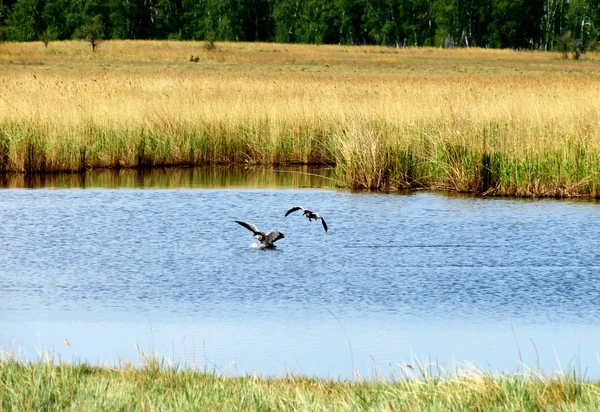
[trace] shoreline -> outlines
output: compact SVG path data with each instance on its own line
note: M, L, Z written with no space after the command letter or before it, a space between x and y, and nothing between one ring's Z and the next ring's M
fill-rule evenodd
M591 194L565 191L564 186L540 193L530 192L526 193L510 192L497 193L494 189L483 192L479 190L461 190L451 186L437 185L428 186L405 183L399 187L388 187L380 188L347 186L340 182L343 177L336 174L336 164L304 164L300 163L264 164L252 164L211 163L205 164L160 165L139 167L131 166L89 168L83 171L79 170L40 171L32 172L0 172L0 188L43 188L47 187L64 188L78 187L83 188L105 187L101 184L88 186L87 181L101 175L107 175L117 179L123 175L131 179L132 174L137 176L138 186L126 182L123 187L146 187L143 183L146 176L177 174L195 175L195 171L214 174L224 173L226 177L229 171L234 171L238 174L248 174L250 179L255 181L248 187L279 187L272 178L266 177L268 173L295 174L300 177L293 180L290 187L284 182L280 188L296 187L320 189L324 188L348 190L356 192L386 193L393 194L398 193L425 192L454 194L486 198L578 200L597 201L600 197L600 193ZM243 178L237 176L237 184L228 184L222 187L235 187L244 188ZM263 185L253 176L262 172L266 181ZM175 183L167 187L175 188L192 186L187 181L185 186L179 186ZM215 176L215 183L206 187L220 187ZM60 181L71 181L71 183L61 187ZM106 187L120 187L116 182ZM331 171L325 174L318 173L325 170ZM202 183L197 187L205 187ZM301 170L314 170L315 172Z

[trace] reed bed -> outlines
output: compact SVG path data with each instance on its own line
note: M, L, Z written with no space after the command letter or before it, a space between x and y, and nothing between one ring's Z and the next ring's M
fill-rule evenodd
M529 411L536 410L595 411L600 403L600 382L586 381L575 375L551 377L531 372L521 375L492 375L473 370L453 373L451 377L433 374L426 368L415 370L407 366L404 376L394 379L356 379L352 381L321 379L290 375L279 378L263 378L254 376L232 377L168 366L154 358L148 360L140 367L125 366L120 368L91 366L85 363L67 364L44 360L33 363L20 362L6 357L0 364L0 410L285 410L407 410L445 411L450 410L496 410Z
M462 49L457 50L229 43L217 44L216 50L208 51L198 42L112 41L103 43L95 54L86 42L52 42L47 50L42 44L0 44L0 173L79 172L97 168L147 168L159 166L218 164L251 164L264 165L315 164L335 166L338 185L355 189L392 190L417 187L496 195L539 196L600 196L600 58L590 54L580 61L562 60L559 54L498 50Z

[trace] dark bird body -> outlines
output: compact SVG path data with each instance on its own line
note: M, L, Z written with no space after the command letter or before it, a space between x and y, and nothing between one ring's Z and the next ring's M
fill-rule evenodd
M276 241L285 237L284 234L276 230L274 230L266 234L258 229L255 225L245 222L236 220L235 222L239 224L245 228L253 232L253 237L256 237L259 242L257 246L261 249L273 249L277 247L274 244Z
M294 206L294 207L288 210L285 215L287 217L289 214L299 210L303 210L303 216L307 217L309 221L316 220L321 220L321 222L326 233L328 229L325 220L319 214L312 211L304 208L300 206Z

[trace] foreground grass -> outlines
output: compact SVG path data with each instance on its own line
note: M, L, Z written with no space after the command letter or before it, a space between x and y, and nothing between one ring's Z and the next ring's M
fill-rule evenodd
M335 166L337 184L344 187L389 190L418 187L497 195L600 197L600 58L589 54L581 61L562 60L559 54L476 49L456 50L226 43L218 44L217 51L206 51L200 42L112 41L103 43L98 53L91 53L86 42L53 42L47 50L42 44L0 44L0 173L82 171L92 168L143 168L168 165L236 164L325 164ZM200 57L198 63L190 62L190 56Z
M352 382L289 376L281 378L263 379L256 377L226 377L163 366L157 362L148 362L142 369L95 367L84 364L71 365L42 362L28 364L4 359L0 364L0 410L259 410L450 410L499 410L522 411L549 410L595 411L600 403L600 383L584 381L576 377L550 378L533 374L522 376L492 376L470 373L447 378L434 377L423 372L418 378L410 374L396 381L358 381Z

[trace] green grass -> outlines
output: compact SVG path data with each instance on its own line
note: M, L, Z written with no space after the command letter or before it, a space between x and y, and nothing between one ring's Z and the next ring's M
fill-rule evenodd
M226 164L275 166L286 165L334 165L336 185L353 189L388 190L423 188L504 196L600 197L600 151L589 140L563 132L559 127L533 132L521 139L506 138L516 133L515 126L501 122L462 126L461 136L452 135L452 125L448 122L432 122L400 127L389 124L363 122L359 121L313 129L278 125L279 135L272 135L272 126L266 121L253 125L216 123L200 125L182 124L171 125L157 124L135 130L115 130L92 123L58 139L44 125L11 123L0 124L4 138L0 138L0 171L34 173L83 171L102 168L123 168L146 169L153 167ZM523 139L542 143L532 146L523 143Z
M335 154L336 178L345 186L357 189L390 190L413 188L423 188L482 194L492 196L554 197L589 197L596 198L600 196L600 150L588 139L563 132L558 125L534 132L519 134L518 128L508 122L496 122L485 124L462 125L460 135L453 132L452 122L434 122L413 125L401 129L369 124L351 125L333 139L338 145L332 150Z
M94 122L88 122L68 133L53 130L50 125L31 122L0 122L0 165L3 172L32 173L83 171L96 168L142 168L215 164L251 164L274 165L285 164L324 165L334 163L334 157L326 141L331 137L320 130L289 127L282 126L280 135L272 136L271 127L268 120L254 124L216 122L201 124L194 124L183 121L175 124L166 121L149 124L145 127L112 129L109 125L101 125Z
M425 369L415 370L406 365L404 376L394 380L362 380L348 381L320 379L289 375L282 378L230 377L167 366L154 359L149 359L141 368L125 367L120 368L96 367L84 363L60 364L50 361L26 363L7 358L0 362L0 411L23 410L161 410L249 410L253 411L290 410L306 411L337 410L411 411L415 410L440 411L456 410L479 411L596 411L600 402L600 382L584 380L575 375L560 377L547 377L541 374L505 375L494 376L476 371L455 373L451 376L434 376Z

